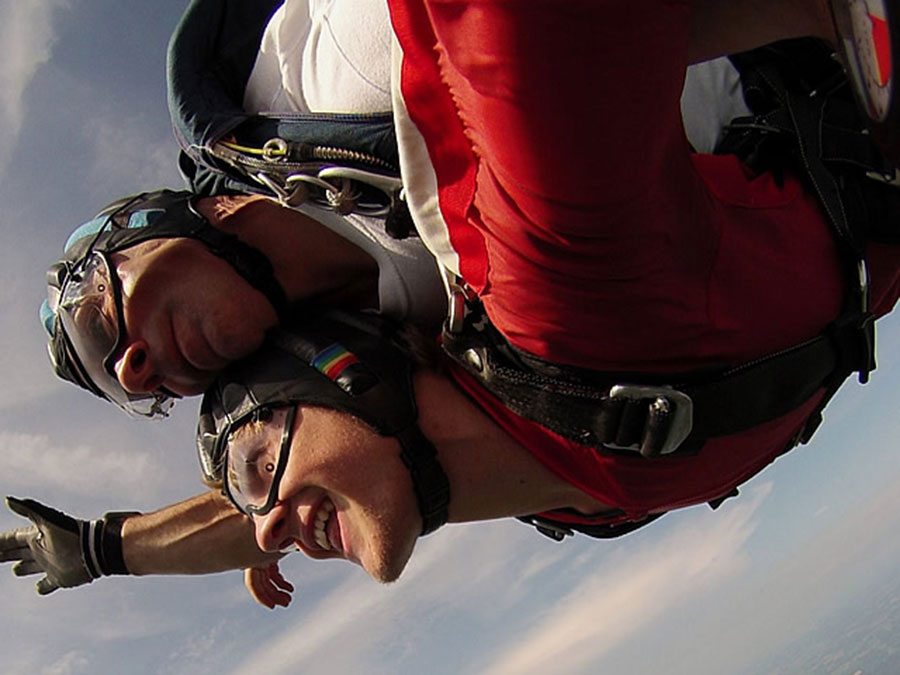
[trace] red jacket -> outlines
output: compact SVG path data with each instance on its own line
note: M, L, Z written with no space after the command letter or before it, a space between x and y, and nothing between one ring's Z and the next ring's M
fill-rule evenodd
M493 323L513 345L548 360L606 371L681 372L711 366L736 365L818 336L839 314L846 290L836 244L816 199L789 175L781 186L768 173L754 179L734 156L692 155L682 131L678 101L682 86L689 21L688 2L552 2L435 2L391 1L392 20L403 54L398 91L406 112L397 116L405 187L419 230L432 249L478 292ZM765 467L783 452L818 402L819 395L787 416L738 435L710 440L697 455L645 459L604 453L570 442L512 413L462 373L454 369L456 380L497 422L554 472L594 497L622 508L626 519L718 498ZM900 293L900 249L874 246L870 254L873 311L889 312Z

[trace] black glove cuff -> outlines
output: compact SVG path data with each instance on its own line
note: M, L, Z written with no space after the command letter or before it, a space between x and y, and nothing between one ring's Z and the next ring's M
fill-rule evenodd
M130 574L124 561L121 531L123 523L128 517L139 514L134 512L105 513L103 520L105 524L103 531L101 565L105 575L126 575Z
M139 515L139 512L114 512L105 514L102 519L91 522L87 528L85 533L87 541L85 560L89 573L94 577L114 575L130 575L124 560L121 535L122 525L127 518L133 515Z

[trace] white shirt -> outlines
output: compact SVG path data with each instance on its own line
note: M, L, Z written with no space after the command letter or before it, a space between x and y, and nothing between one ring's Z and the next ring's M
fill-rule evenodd
M387 5L380 0L287 0L271 17L263 36L258 57L245 90L244 109L250 112L319 112L366 113L390 111L390 58L391 36ZM297 209L359 247L371 256L379 266L379 308L382 313L422 325L438 326L446 314L446 297L434 259L417 237L397 241L385 233L383 220L359 215L342 216L327 208L306 204Z
M311 112L360 113L391 111L390 77L392 36L387 5L384 0L285 0L284 4L273 14L263 36L258 57L245 92L244 109L250 112Z

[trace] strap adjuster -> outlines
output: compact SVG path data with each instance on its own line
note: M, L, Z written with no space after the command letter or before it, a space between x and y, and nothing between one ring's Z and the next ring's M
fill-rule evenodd
M445 324L446 331L453 335L458 335L462 333L469 301L473 299L474 295L461 277L448 269L442 264L437 264L448 301L448 314Z
M520 521L535 527L539 533L557 542L563 541L565 537L574 535L573 530L562 523L551 521L535 515L517 517Z
M604 413L601 417L599 434L605 446L614 449L635 451L648 458L671 453L678 449L693 429L693 401L688 395L669 386L654 386L627 384L619 384L611 387Z
M840 384L850 373L858 372L858 379L861 384L865 384L869 381L870 372L876 368L875 351L875 318L873 314L867 312L862 314L846 315L840 318L831 325L828 331L837 352L838 363L832 378L835 384Z
M858 370L858 379L861 384L865 384L869 381L870 372L876 368L875 351L875 317L872 313L867 313L860 318L858 329L859 331L860 366Z

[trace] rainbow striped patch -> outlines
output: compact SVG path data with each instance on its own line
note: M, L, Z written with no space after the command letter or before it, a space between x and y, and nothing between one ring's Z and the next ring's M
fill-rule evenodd
M358 358L344 347L338 343L334 343L315 356L310 364L334 382L346 368L355 363L359 362Z

